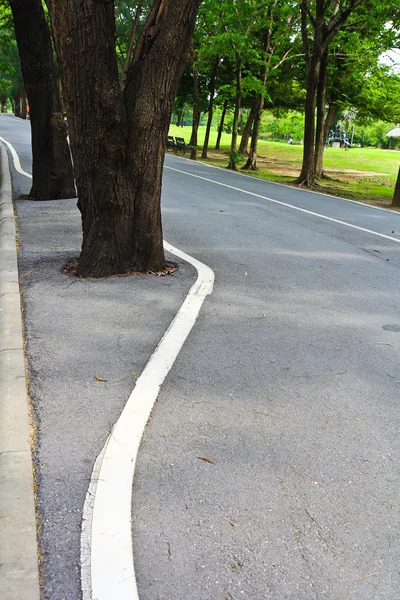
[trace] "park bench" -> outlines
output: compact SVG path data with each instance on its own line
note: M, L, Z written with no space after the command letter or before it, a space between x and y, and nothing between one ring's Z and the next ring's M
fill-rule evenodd
M176 149L176 144L173 136L169 136L168 134L167 139L167 149L171 149L175 151Z
M184 153L187 151L185 150L191 150L191 146L187 144L186 143L184 139L184 138L179 137L175 137L176 147L176 151L180 151Z

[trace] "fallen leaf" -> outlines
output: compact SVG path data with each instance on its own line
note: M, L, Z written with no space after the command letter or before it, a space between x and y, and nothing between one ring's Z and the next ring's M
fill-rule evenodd
M98 381L104 382L108 380L105 379L97 376L95 376L95 379Z
M393 347L394 347L394 345L390 343L382 342L376 342L377 345L387 345Z
M131 375L134 377L136 377L136 373L133 371L131 371Z
M214 462L210 459L206 457L197 456L196 458L197 458L203 461L207 462L211 464L214 464Z
M230 522L230 524L232 527L236 527L236 524L232 522Z
M245 271L244 274L246 276L249 274Z
M263 397L268 397L268 394L263 394Z

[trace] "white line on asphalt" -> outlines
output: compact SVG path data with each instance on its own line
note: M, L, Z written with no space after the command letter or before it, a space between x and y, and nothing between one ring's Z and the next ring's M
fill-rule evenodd
M208 168L215 169L222 171L226 174L228 173L233 176L237 176L258 181L263 181L269 185L277 186L283 188L295 189L299 192L305 194L313 194L329 198L333 198L335 200L343 202L352 203L358 206L366 209L370 209L387 212L400 217L400 213L389 208L381 207L364 203L361 201L354 200L333 195L326 192L313 190L300 187L294 187L287 183L277 182L276 181L264 180L259 177L244 173L240 171L228 170L224 167L209 164L201 160L197 163ZM169 153L166 156L194 164L191 159Z
M81 541L81 564L83 600L138 600L133 558L131 511L132 484L136 459L142 435L161 386L180 351L196 320L205 297L213 291L214 272L207 266L164 241L165 250L193 265L198 271L197 279L139 378L134 389L95 464L85 502Z
M0 141L7 145L11 153L16 171L25 176L31 179L32 179L32 175L23 170L21 166L19 157L16 151L12 145L6 140L0 136Z
M260 194L236 187L201 176L179 169L178 169L165 165L165 168L174 171L218 185L224 187L249 195L289 208L295 210L342 225L380 237L400 244L400 239L396 238L365 228L318 213L277 200L271 198Z

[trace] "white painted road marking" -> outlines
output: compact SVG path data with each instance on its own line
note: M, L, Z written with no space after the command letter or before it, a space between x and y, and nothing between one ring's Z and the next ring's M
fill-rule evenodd
M164 241L165 250L193 265L198 271L197 279L139 378L127 403L95 464L85 502L81 541L81 567L83 600L138 600L138 595L133 561L131 509L132 486L136 459L142 435L163 381L171 368L196 320L205 297L213 291L214 273L210 268Z
M131 509L132 489L135 464L141 438L160 388L194 325L204 300L212 292L214 281L214 272L207 266L164 241L164 246L167 251L193 265L198 270L198 277L142 373L120 416L95 463L84 506L81 540L81 581L84 600L138 600L138 595L133 561ZM18 154L10 143L0 137L9 148L13 158L15 168L20 174L33 178L21 168Z
M0 141L2 141L9 149L11 153L13 159L14 167L16 171L25 176L31 179L32 179L32 175L23 170L21 166L19 157L16 151L12 145L6 140L0 136Z
M342 225L392 241L400 244L400 239L396 238L365 228L340 220L295 206L285 202L279 201L263 195L240 188L236 187L201 176L168 166L165 165L165 168L196 178L224 187L234 190L238 192L253 196L267 201L276 204L323 219Z

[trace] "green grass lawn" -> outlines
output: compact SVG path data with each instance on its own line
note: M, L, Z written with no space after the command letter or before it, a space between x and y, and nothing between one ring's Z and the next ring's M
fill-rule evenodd
M324 155L324 166L330 179L322 181L318 187L321 192L372 204L388 207L391 202L400 162L400 153L393 150L383 150L372 148L354 148L346 150L338 148L326 148ZM291 184L300 171L302 160L303 147L299 145L291 145L280 142L272 142L260 140L258 145L259 165L260 169L256 173L245 171L250 175L272 181ZM216 152L215 147L217 132L213 129L210 134L209 157L205 162L224 167L228 164L227 154L229 150L231 135L224 133L221 140L221 149ZM180 128L171 124L169 135L183 137L188 144L191 134L191 126ZM200 150L204 139L205 127L199 127L198 140ZM245 158L240 164L244 164Z

